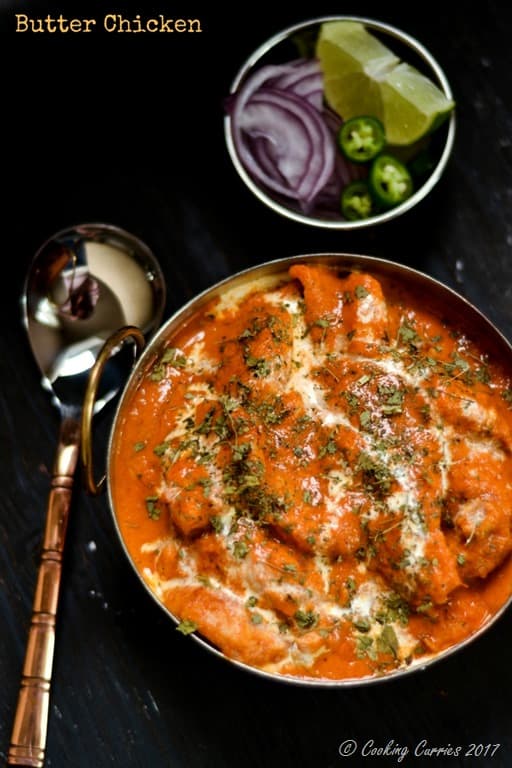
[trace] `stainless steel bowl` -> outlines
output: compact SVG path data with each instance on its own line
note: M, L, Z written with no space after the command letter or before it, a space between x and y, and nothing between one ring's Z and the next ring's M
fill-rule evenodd
M274 197L250 176L240 159L233 140L231 118L226 116L224 122L225 139L229 155L240 178L258 199L274 211L288 218L307 225L336 230L351 230L365 228L383 223L400 216L414 207L428 195L441 178L452 152L455 138L456 122L455 112L452 112L446 124L436 131L440 145L437 155L437 161L429 176L411 197L398 206L367 219L353 221L332 219L306 215L296 207ZM268 63L278 60L280 48L296 35L314 33L324 21L350 21L361 22L371 31L378 33L384 41L388 38L390 46L398 44L413 55L425 72L441 89L448 99L453 99L452 91L446 76L438 63L432 55L419 41L396 27L369 18L353 16L325 16L298 23L279 32L267 40L252 53L238 71L232 83L230 91L234 93L253 71Z
M183 327L196 312L214 298L220 296L226 291L241 287L261 278L284 273L294 264L301 263L323 264L338 268L342 273L354 270L365 271L375 276L394 279L416 292L420 292L431 310L457 327L463 328L470 338L484 347L490 358L500 360L512 374L512 346L496 327L476 308L458 293L430 276L404 265L370 256L339 253L294 256L269 262L247 269L220 282L197 296L186 304L167 321L153 338L137 362L118 404L110 434L107 463L107 479L110 475L117 433L121 429L124 405L145 375L149 365L159 356L167 340ZM470 637L455 645L406 668L377 677L335 680L295 678L260 670L249 665L229 658L207 641L194 633L192 638L209 652L241 669L251 672L268 679L302 686L330 688L342 688L372 684L402 677L418 670L422 670L460 650L488 630L511 603L511 596L486 623ZM122 547L138 578L151 599L155 601L174 622L178 623L177 619L154 594L137 569L123 539L111 488L109 483L108 494L115 527Z

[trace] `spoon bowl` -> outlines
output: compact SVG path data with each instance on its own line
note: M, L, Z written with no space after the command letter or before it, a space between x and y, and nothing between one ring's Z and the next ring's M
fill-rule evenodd
M126 325L137 326L146 336L160 323L165 297L164 280L157 262L148 247L134 236L115 227L103 224L87 224L61 231L49 239L36 254L27 277L22 304L24 321L32 350L43 376L42 385L51 392L54 405L67 411L81 408L88 374L104 342L117 329ZM122 383L122 379L107 373L106 380L108 388L98 401L97 410L114 395Z
M94 223L80 225L60 231L47 240L37 252L29 269L22 299L23 319L34 356L42 375L41 384L49 392L61 418L58 444L53 469L41 556L22 677L7 764L42 767L44 763L58 598L60 589L62 561L73 483L81 442L81 418L87 381L103 349L108 348L108 362L98 387L94 408L95 414L114 397L124 383L134 356L121 342L131 337L139 350L161 321L165 299L165 283L159 264L148 247L132 234L111 225ZM110 346L107 340L120 329L119 343Z

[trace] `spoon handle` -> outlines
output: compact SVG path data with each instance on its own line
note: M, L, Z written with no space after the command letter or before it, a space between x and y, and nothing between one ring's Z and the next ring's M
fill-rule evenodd
M44 763L54 649L56 617L61 578L62 560L73 485L73 479L79 453L80 425L74 418L63 418L61 425L48 502L41 559L37 580L22 676L7 762L7 765L28 766L35 768L42 768Z

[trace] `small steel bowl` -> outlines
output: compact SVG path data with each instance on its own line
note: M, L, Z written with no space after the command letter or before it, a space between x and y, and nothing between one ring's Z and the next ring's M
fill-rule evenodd
M393 26L368 18L352 16L326 16L309 20L289 27L271 37L253 52L238 71L229 90L233 95L240 86L253 72L269 63L283 63L297 57L291 42L296 35L315 36L323 22L334 21L348 21L361 22L370 31L374 33L397 54L403 53L404 60L414 65L435 82L449 100L453 99L451 88L443 71L433 56L419 41ZM246 185L259 200L276 212L288 218L307 225L336 230L350 230L366 228L397 218L412 208L427 196L440 179L445 169L454 145L456 125L455 111L432 136L433 148L436 164L426 179L410 198L399 205L369 218L353 221L308 215L292 202L273 194L252 178L241 161L233 139L231 118L228 114L224 120L225 139L229 155L237 172Z
M340 253L291 256L252 267L227 278L196 296L167 320L150 342L139 359L127 383L117 408L110 434L107 458L107 480L111 478L114 455L119 434L123 424L126 404L151 365L161 354L168 340L187 324L194 315L211 300L235 289L243 290L249 284L286 273L294 263L322 264L337 268L342 274L357 270L366 272L376 277L391 279L422 296L433 313L462 330L489 355L490 359L501 361L508 375L512 375L512 346L496 327L477 309L458 293L426 274L404 265L370 256ZM333 680L292 677L262 670L226 656L208 641L194 633L190 636L207 651L241 669L271 680L304 686L323 688L342 688L372 684L405 676L415 671L422 670L462 649L490 628L509 606L512 601L511 594L476 632L454 645L412 664L381 676ZM116 506L109 481L108 488L109 500L115 529L122 548L140 582L149 596L173 622L178 623L177 618L154 593L137 568L135 561L124 540Z

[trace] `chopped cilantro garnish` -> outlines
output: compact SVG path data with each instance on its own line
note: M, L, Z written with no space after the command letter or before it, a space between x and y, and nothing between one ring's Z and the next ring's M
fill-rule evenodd
M248 354L245 358L245 362L249 370L258 378L265 378L270 374L271 370L270 363L266 359L262 358L258 358Z
M409 324L407 320L404 320L398 331L398 336L401 342L408 344L416 349L421 343L421 338L411 324Z
M300 629L306 630L314 628L318 623L319 619L319 615L311 611L297 610L294 615L295 622Z
M241 559L245 558L249 552L249 548L245 541L239 540L234 543L233 548L233 553L236 558Z
M399 646L397 635L393 627L389 624L384 626L381 633L377 639L377 650L382 653L390 654L397 659Z
M371 659L375 659L376 657L375 651L373 647L373 638L367 635L359 635L356 640L356 654L359 659L363 659L367 656Z
M363 484L368 491L380 497L390 492L392 480L392 475L385 465L375 460L367 452L360 452L356 465L356 469L362 471Z
M368 619L364 618L357 618L352 621L354 627L359 631L364 633L368 632L371 628L371 623Z
M159 496L149 496L151 497L146 497L145 502L148 515L152 520L158 520L160 517L161 511L157 504Z
M210 524L216 533L221 533L223 529L223 522L221 517L216 515L215 515L211 517L210 518Z
M190 634L197 630L197 624L189 619L182 619L175 629L185 636Z
M187 363L186 357L180 353L176 348L170 348L165 350L153 367L150 374L150 379L158 382L164 379L166 371L166 364L176 368L185 368Z

